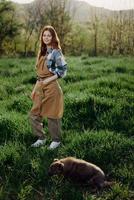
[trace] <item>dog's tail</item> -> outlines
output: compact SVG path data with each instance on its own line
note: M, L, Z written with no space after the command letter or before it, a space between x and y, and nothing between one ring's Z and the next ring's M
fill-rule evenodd
M104 181L104 183L103 187L110 187L114 185L116 183L113 181Z

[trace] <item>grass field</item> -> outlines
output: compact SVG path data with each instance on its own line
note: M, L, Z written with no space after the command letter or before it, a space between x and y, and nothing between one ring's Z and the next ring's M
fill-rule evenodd
M0 199L3 200L134 200L134 105L134 58L129 57L109 58L100 57L96 58L83 56L79 57L68 57L67 60L69 66L67 76L59 81L64 93L65 108L64 115L62 122L62 146L58 149L50 152L47 148L51 141L47 126L47 119L43 120L48 140L47 145L39 148L31 148L30 145L35 139L32 134L28 120L28 113L32 105L30 94L36 80L35 69L35 59L18 59L20 58L12 59L7 58L0 59ZM50 164L54 158L62 158L67 156L75 156L94 163L101 167L107 175L108 179L116 182L114 186L110 189L106 189L100 192L92 194L90 188L81 186L64 180L60 177L49 178L47 172Z

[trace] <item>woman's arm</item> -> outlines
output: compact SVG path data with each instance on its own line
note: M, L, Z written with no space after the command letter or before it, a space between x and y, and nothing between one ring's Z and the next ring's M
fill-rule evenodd
M49 71L56 75L57 73L57 77L60 78L64 77L66 76L67 68L67 64L65 60L64 55L63 55L61 50L59 49L54 49L52 52L51 56L49 57L47 57L47 64ZM54 65L56 66L53 66Z
M66 76L67 68L67 64L65 60L64 55L63 55L61 50L57 50L56 52L55 59L56 63L56 67L55 71L57 74L58 78L62 78Z
M52 81L57 79L58 77L58 75L56 74L50 77L45 79L46 80L41 81L44 85L50 83Z

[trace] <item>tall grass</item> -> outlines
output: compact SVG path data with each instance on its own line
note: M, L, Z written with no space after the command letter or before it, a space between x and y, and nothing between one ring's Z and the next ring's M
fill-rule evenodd
M134 187L134 172L133 168L134 158L134 143L133 139L134 127L134 68L134 59L129 57L117 58L91 57L84 56L80 57L67 57L69 67L67 76L63 79L58 79L63 90L65 103L64 112L64 116L62 122L62 146L53 151L48 150L47 146L49 145L51 139L48 131L46 118L44 121L44 127L48 139L45 147L33 148L29 147L35 138L31 130L28 117L28 113L32 105L30 94L36 79L35 66L35 59L1 59L0 66L0 146L0 200L7 200L73 200L130 200L134 199L134 195L133 191ZM97 193L92 193L89 187L76 184L57 176L50 178L48 175L48 168L54 158L62 158L67 156L74 156L94 163L101 167L107 175L107 179L115 181L115 185L110 189L105 189Z

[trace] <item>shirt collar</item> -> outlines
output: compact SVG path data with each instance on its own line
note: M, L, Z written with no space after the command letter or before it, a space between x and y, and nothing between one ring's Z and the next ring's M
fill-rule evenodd
M47 48L47 52L48 54L52 52L53 48L52 47L48 47L50 48Z

